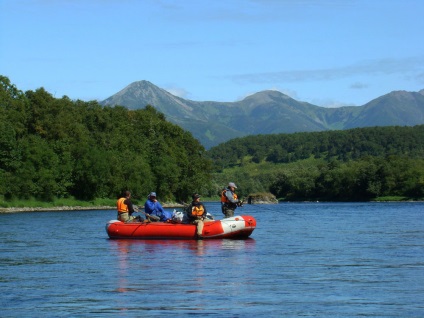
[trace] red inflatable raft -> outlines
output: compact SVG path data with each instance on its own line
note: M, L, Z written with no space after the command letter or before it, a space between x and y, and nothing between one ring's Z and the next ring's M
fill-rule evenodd
M106 225L106 232L111 239L196 239L196 226L191 224L171 223L154 222L150 223L139 223L141 222L126 223L116 220L111 220ZM235 216L230 218L204 223L203 234L203 239L245 239L249 237L256 227L256 220L251 216Z

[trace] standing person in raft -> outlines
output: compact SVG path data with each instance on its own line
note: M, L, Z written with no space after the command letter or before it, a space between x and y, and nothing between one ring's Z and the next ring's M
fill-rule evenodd
M131 195L130 191L124 191L122 195L117 201L118 220L124 222L129 222L138 221L142 222L144 220L139 216L135 217L131 215L135 212L133 205L131 201Z
M238 206L242 206L243 202L239 200L237 195L235 192L236 187L235 183L231 182L230 181L227 188L222 191L221 196L221 204L222 212L225 216L225 218L233 217L234 215L234 211Z
M192 195L192 201L190 205L186 208L188 218L189 218L191 224L195 224L197 226L197 230L196 235L197 233L197 239L203 239L203 231L204 223L206 222L210 222L214 221L207 218L206 217L207 212L205 206L200 201L200 195L196 193Z
M149 195L147 200L144 205L145 211L148 214L159 217L161 222L168 222L171 220L172 216L170 212L164 210L159 201L157 200L155 192L151 192ZM156 221L150 218L149 218L150 221Z

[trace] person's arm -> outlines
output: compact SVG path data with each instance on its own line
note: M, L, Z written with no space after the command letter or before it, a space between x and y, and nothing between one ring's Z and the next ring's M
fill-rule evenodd
M192 213L193 209L193 205L191 203L186 209L186 213L189 219L192 219L193 217Z
M151 214L153 211L154 207L153 202L152 202L149 200L148 199L145 203L145 211L147 214Z
M159 216L157 217L161 217L162 216L164 211L159 202L157 201L152 201L148 200L147 202L148 202L150 213L148 214Z
M159 212L164 213L164 210L159 201L156 201L156 208Z
M132 203L131 200L127 199L123 202L128 206L128 210L130 216L131 215L134 213L134 208Z
M235 200L233 197L233 193L229 190L227 190L225 195L226 195L227 198L230 202L235 204L239 202L239 200Z

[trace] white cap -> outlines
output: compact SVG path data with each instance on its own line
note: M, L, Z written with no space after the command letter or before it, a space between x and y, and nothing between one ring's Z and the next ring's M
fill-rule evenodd
M238 187L234 184L236 183L231 182L227 185L230 187L232 187L236 188Z

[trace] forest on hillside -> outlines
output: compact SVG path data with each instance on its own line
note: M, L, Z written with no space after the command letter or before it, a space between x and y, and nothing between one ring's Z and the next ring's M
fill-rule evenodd
M318 159L322 158L326 161L338 160L344 162L361 159L368 156L377 157L383 157L391 155L405 155L411 158L424 158L424 124L411 127L407 126L403 127L398 126L358 128L347 130L296 133L290 134L258 135L234 139L209 150L207 155L213 160L216 170L227 168L239 164L243 164L243 160L246 156L250 157L252 162L259 163L263 161L274 163L289 163L294 162L312 157Z
M7 77L0 76L0 199L6 200L34 198L45 202L56 198L71 197L81 200L91 200L95 198L115 198L124 190L130 190L135 198L143 199L152 191L156 191L161 200L186 200L194 192L200 192L210 184L210 161L204 157L204 147L189 133L166 121L163 115L150 106L140 110L131 111L123 107L103 107L95 101L84 102L79 100L73 101L66 96L56 98L42 88L32 91L21 92Z
M411 127L375 127L336 131L251 136L231 140L208 151L208 155L214 163L215 179L222 180L222 174L237 181L243 188L239 190L244 195L266 189L281 199L290 200L368 201L381 197L397 197L405 199L424 199L424 125Z

